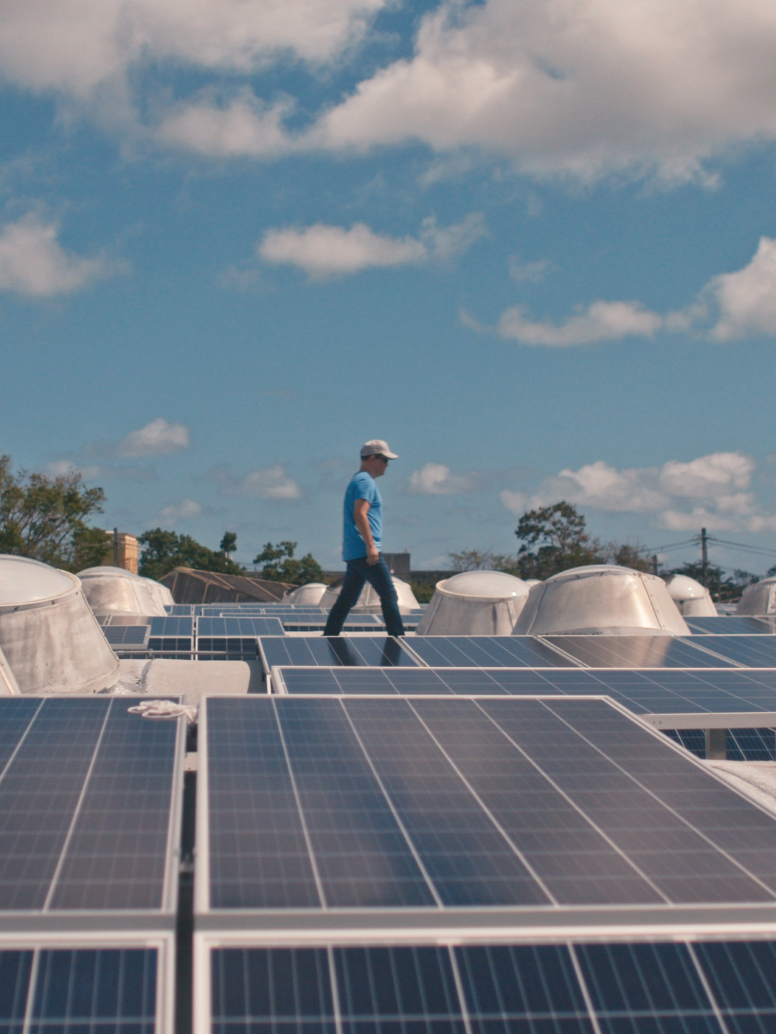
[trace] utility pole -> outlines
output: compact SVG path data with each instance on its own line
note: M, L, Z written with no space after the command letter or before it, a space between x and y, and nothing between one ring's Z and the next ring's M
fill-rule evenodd
M652 568L653 568L652 572L654 575L658 575L658 571L659 567L657 555L653 555L651 559L652 559Z
M702 584L707 588L708 551L707 553L707 534L706 529L704 526L701 530L700 540L701 546Z
M118 529L114 527L113 538L113 566L118 568L119 564L119 544Z

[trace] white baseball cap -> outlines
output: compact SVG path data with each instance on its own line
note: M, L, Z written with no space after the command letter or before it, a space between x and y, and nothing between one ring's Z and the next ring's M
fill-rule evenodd
M391 452L386 441L376 439L368 441L362 446L360 454L362 459L378 454L384 456L388 459L397 459L398 455Z

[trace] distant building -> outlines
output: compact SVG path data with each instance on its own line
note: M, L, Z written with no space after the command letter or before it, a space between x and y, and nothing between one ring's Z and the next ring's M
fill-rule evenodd
M183 604L267 602L277 602L287 590L295 588L289 584L262 579L252 576L230 575L212 572L207 572L179 566L159 580L169 588L176 603Z
M113 531L106 531L106 535L110 538L112 547L103 561L101 566L111 566L121 568L134 574L138 574L139 546L137 538L127 533L121 533L114 529Z

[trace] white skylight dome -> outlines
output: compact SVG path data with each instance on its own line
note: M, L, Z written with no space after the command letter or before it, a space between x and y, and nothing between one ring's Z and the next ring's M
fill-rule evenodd
M0 647L22 693L74 693L95 692L114 684L119 661L109 645L86 600L79 581L75 576L30 559L0 554Z
M157 590L163 588L159 584L121 568L101 566L83 570L78 574L85 595L94 613L100 615L116 613L135 614L151 616L166 616L165 604L162 600L162 594Z
M666 578L666 583L669 593L680 611L685 616L717 616L717 611L708 589L696 580L688 576L674 573Z
M687 635L691 633L673 601L663 580L657 576L615 565L589 565L568 570L555 575L533 588L514 628L514 634L678 634Z
M454 575L437 583L433 597L417 628L417 635L510 635L529 594L529 589L521 579L507 573L489 570L475 570Z
M323 583L311 582L286 592L281 599L282 603L294 605L319 606L321 598L326 591L327 586Z
M175 602L170 589L162 583L143 576L143 581L146 582L153 596L162 607L173 606Z
M366 583L355 605L349 613L373 613L378 614L382 612L379 596L369 583ZM398 596L399 610L401 614L407 614L419 608L418 601L408 584L395 576L391 576ZM327 586L317 605L329 611L339 595L342 582Z
M776 577L769 577L747 587L744 591L736 609L736 614L747 615L763 615L776 613Z

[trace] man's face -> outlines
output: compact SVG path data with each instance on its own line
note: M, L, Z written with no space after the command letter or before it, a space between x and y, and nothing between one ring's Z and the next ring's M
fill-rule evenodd
M376 454L369 457L363 461L367 471L374 479L384 475L388 469L389 460L380 454Z

